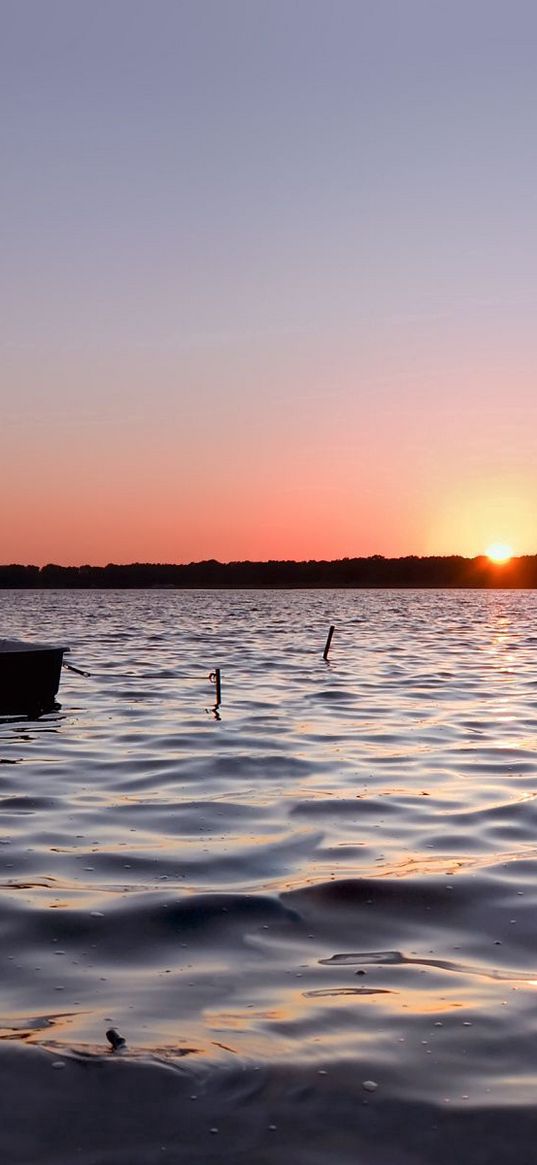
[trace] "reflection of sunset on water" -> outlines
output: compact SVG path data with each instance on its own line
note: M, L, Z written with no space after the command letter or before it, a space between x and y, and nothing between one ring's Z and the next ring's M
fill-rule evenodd
M61 600L53 592L4 597L12 624L43 608L49 634L76 639L76 657L92 674L87 680L69 672L61 682L62 710L38 721L0 725L1 795L0 877L4 906L3 1004L0 1050L21 1045L35 1054L66 1058L64 1074L79 1061L116 1063L104 1033L114 1026L126 1038L125 1063L188 1066L188 1080L234 1070L249 1088L288 1071L299 1089L325 1089L315 1097L343 1098L357 1075L402 1104L456 1102L464 1093L476 1105L533 1102L533 1009L535 988L534 891L537 875L535 770L537 729L532 700L536 666L533 594L327 591L305 592L115 592L76 592ZM207 716L210 669L222 667L221 721ZM322 659L328 612L337 626L328 669Z

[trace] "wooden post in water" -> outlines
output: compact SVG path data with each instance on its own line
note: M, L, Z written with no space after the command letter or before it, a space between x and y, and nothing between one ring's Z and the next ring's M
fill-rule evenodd
M328 655L335 627L331 624L328 634L323 654L323 658L325 661L328 659Z

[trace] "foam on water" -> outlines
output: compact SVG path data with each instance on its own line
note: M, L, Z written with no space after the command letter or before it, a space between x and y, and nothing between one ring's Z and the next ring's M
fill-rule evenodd
M536 1128L537 850L537 596L528 592L2 592L2 634L70 642L72 661L91 672L91 679L63 673L59 711L36 722L7 720L0 724L0 1087L7 1102L0 1130L1 1158L12 1163L151 1165L152 1161L380 1162L532 1162ZM222 668L223 702L216 714L209 674ZM104 1033L114 1027L127 1039L126 1048L108 1049ZM321 657L329 623L337 624L328 665ZM35 1113L32 1129L24 1122L21 1094Z

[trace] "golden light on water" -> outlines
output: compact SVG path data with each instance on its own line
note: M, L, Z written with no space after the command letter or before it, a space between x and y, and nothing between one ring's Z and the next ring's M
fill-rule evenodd
M505 543L495 542L488 546L485 553L492 562L500 564L508 561L512 557L513 551L511 546Z

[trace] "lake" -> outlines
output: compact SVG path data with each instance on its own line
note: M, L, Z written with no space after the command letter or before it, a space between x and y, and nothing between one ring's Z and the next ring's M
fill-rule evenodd
M10 1165L137 1165L231 1162L310 1165L529 1165L535 1161L537 1070L537 592L512 591L2 591L1 635L69 643L69 661L92 674L62 673L59 710L37 721L5 720L0 723L0 1075L1 1087L0 1158ZM221 668L222 700L218 709L209 673ZM113 1051L104 1033L114 1027L126 1046ZM329 625L336 627L327 663L322 657Z

